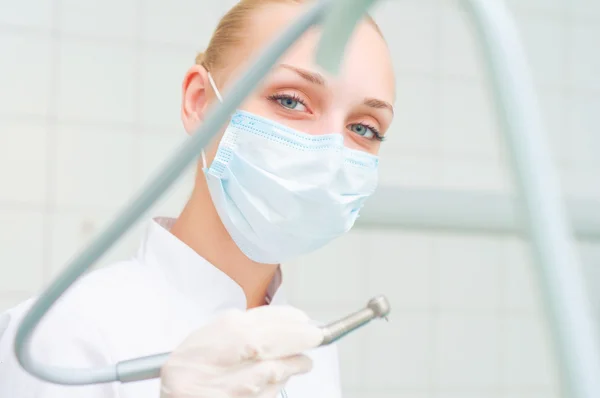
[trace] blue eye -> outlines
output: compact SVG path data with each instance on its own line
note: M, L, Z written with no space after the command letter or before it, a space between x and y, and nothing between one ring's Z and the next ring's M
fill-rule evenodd
M269 99L275 101L282 106L287 109L297 111L306 111L307 109L301 99L290 95L282 94L278 94L269 97Z
M379 137L379 135L377 131L373 128L366 125L364 124L359 123L355 124L352 124L349 126L351 131L359 135L369 139Z
M284 99L280 99L279 102L281 105L291 109L294 109L299 103L298 101L291 98L282 98Z

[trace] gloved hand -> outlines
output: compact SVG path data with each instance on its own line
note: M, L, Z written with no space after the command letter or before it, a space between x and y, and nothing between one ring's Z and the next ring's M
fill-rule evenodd
M285 306L263 306L243 312L238 310L225 313L206 326L191 334L170 356L161 370L161 398L275 398L290 376L307 372L312 368L312 361L301 352L317 347L323 339L323 335L318 326L310 323L310 319L300 310Z

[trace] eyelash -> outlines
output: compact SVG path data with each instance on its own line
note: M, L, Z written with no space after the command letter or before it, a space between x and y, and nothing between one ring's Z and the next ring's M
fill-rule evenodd
M304 106L307 107L306 103L299 96L295 94L273 94L267 97L270 100L274 102L285 99L290 99L298 102ZM364 123L354 123L362 125L367 128L371 129L373 131L374 139L380 142L384 141L386 137L382 136L377 128L371 125Z
M375 136L372 138L380 142L385 141L386 137L381 135L378 129L375 127L371 125L364 123L356 123L354 124L359 124L372 130L373 131L373 135Z
M268 99L275 102L279 100L288 99L290 99L298 102L305 106L307 106L305 102L296 94L275 94L268 96Z

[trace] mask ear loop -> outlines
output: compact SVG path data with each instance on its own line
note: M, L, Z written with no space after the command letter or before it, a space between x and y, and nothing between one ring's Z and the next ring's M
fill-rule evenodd
M222 104L223 100L222 97L212 76L210 72L208 72L208 76L209 82L215 93L218 99ZM204 149L203 148L201 153L203 165L203 169L206 169L207 167L206 157Z
M218 89L217 88L216 84L210 72L208 72L208 78L211 85L219 101L222 103L223 101L222 97Z

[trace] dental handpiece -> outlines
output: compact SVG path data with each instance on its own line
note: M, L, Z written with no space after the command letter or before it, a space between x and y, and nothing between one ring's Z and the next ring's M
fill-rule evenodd
M321 346L328 345L338 340L344 336L352 332L365 325L375 318L383 318L387 320L387 316L391 309L389 302L385 296L377 296L368 301L366 308L362 309L339 320L322 327L322 329L324 336Z
M377 296L368 301L366 308L345 317L321 328L324 336L320 346L324 346L334 342L353 331L365 325L375 318L386 318L390 311L390 304L385 296ZM123 383L138 381L160 377L160 370L166 361L170 353L165 353L118 362L116 366L116 379Z

